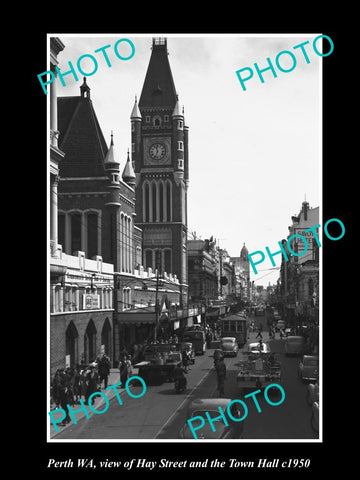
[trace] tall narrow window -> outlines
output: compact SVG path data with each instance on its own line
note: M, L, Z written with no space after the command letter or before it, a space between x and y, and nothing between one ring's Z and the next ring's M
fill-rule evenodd
M73 213L71 216L71 253L81 250L81 218L82 218L80 213Z
M169 249L165 249L163 253L164 265L164 271L168 273L170 273L172 272L171 259L171 250Z
M161 180L158 186L159 188L159 217L160 221L164 221L164 201L163 197L164 193L164 188L163 183Z
M153 264L152 259L153 255L152 254L152 250L148 249L145 252L145 268L153 268Z
M87 214L87 257L90 258L98 254L98 214L92 212Z
M155 222L156 220L156 212L157 200L156 202L157 197L156 192L157 188L156 188L157 186L155 182L152 182L151 186L152 190L151 192L152 198L152 221Z
M171 201L171 184L168 180L166 183L166 207L167 217L167 221L172 221L172 217L171 206L172 208Z
M58 245L59 243L62 247L63 251L65 251L65 216L63 213L59 213L58 216Z
M148 182L145 182L143 188L143 221L145 222L149 222L150 220L150 191Z

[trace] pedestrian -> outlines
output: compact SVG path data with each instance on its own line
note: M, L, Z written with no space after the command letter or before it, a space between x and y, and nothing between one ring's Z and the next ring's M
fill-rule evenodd
M132 358L130 354L129 354L126 360L126 362L128 373L128 378L132 376Z
M182 363L184 367L185 373L188 373L190 360L189 355L186 347L182 352Z
M280 339L282 340L283 339L284 333L283 329L280 328L279 335L280 333Z
M76 365L73 378L73 388L74 402L79 405L79 401L81 397L81 386L80 381L81 377L80 372L81 372L80 367L81 369L80 365Z
M212 335L210 329L207 329L206 336L206 341L208 350L209 349L211 348L212 339Z
M124 385L127 380L128 376L128 371L127 362L126 364L127 357L125 356L123 356L119 363L119 365L118 367L120 371L120 381L122 385L122 388L124 388Z
M57 425L64 426L71 421L68 410L67 405L69 403L68 392L68 386L69 380L68 376L64 370L65 369L61 369L60 374L59 391L61 408L65 411L66 415L63 421Z
M56 408L59 408L60 402L60 395L61 377L61 369L57 369L54 376L52 383L52 399L56 406Z
M262 338L262 326L260 323L258 327L258 332L256 336L256 338L260 337L261 340Z
M106 389L108 385L108 379L110 372L110 358L104 353L100 359L98 364L99 382L100 388L99 388L101 391L101 387L103 380L104 382L104 389Z
M87 384L86 392L85 397L86 402L88 403L89 398L92 394L96 392L98 387L98 379L97 364L94 362L89 365L89 369L86 376ZM93 397L92 398L92 404L93 404L95 400L95 396Z
M222 397L224 396L224 390L226 375L226 367L223 356L222 358L221 356L216 367L218 386L217 384L217 389L219 392L219 396Z

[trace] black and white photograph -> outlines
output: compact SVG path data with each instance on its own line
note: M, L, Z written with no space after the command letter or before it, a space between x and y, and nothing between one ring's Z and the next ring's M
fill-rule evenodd
M322 31L299 33L205 34L190 33L46 33L47 64L37 75L39 97L46 97L47 175L47 253L46 388L46 441L52 452L69 444L75 453L77 444L132 446L134 463L110 456L95 460L48 457L47 470L72 468L109 468L145 471L161 469L226 468L236 473L243 469L311 470L311 456L301 455L301 447L324 443L324 303L324 246L341 254L349 226L341 210L330 211L324 204L324 86L325 66L336 54L336 40ZM192 466L185 449L196 449L199 443L205 448L254 448L249 464L240 454L222 459L203 456ZM143 447L150 444L157 453L166 442L177 456L147 459ZM276 455L272 444L300 445L299 455ZM273 448L268 456L255 453L258 445Z

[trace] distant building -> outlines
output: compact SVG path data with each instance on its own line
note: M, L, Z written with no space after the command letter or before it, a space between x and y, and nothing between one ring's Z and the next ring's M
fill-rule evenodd
M188 272L189 294L189 301L195 303L201 303L208 305L210 300L217 298L218 292L218 278L216 270L216 261L211 252L214 250L214 243L208 240L195 239L193 240L188 240Z
M283 257L280 272L280 276L281 282L280 291L283 303L284 313L288 320L294 322L298 319L306 321L318 322L319 308L319 248L313 233L304 231L319 224L319 207L310 208L309 203L304 200L301 210L298 215L291 217L293 223L288 227L289 231L288 239L294 235L300 235L306 238L306 243L299 237L294 237L291 241L290 248L293 254L287 248L287 244L286 239L282 241L285 250L287 250L288 262Z
M248 257L249 252L247 248L244 243L240 253L240 257L230 257L231 262L234 264L235 275L237 280L236 284L238 285L237 289L237 293L243 301L251 301L251 294L250 269L250 263Z

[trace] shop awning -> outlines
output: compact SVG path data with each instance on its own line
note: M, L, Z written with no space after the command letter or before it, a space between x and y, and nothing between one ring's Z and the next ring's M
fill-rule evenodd
M151 324L155 324L155 320L156 320L154 312L143 312L135 311L133 312L130 311L118 313L118 319L119 325L124 324L128 325Z

